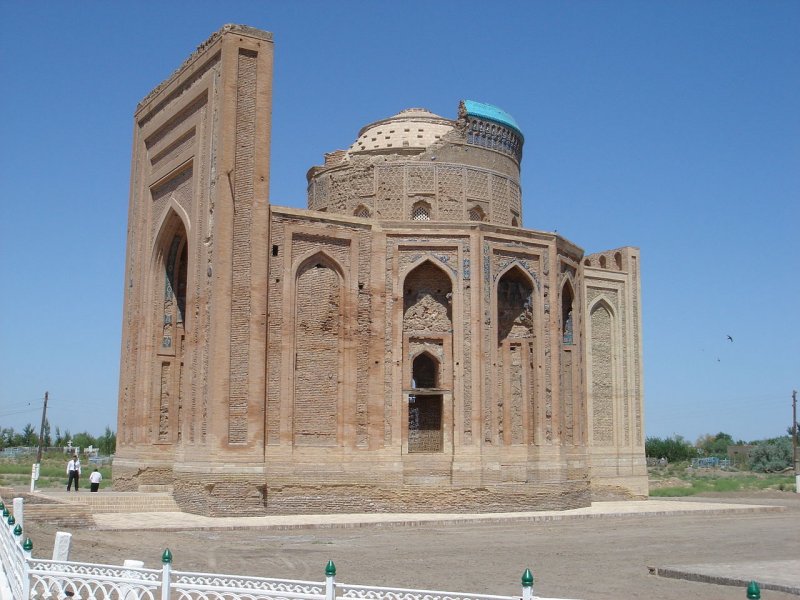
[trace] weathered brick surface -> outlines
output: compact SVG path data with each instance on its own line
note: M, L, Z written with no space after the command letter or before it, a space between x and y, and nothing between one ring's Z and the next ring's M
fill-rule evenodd
M210 516L256 516L266 514L264 497L265 485L263 481L239 474L223 474L214 476L201 474L180 474L174 478L174 499L182 511Z
M267 495L267 513L272 514L297 514L375 512L450 512L457 513L522 511L531 510L563 510L585 506L590 503L590 493L586 482L565 483L560 482L548 484L533 484L524 486L456 488L446 489L408 485L401 488L381 488L373 486L297 486L269 489Z

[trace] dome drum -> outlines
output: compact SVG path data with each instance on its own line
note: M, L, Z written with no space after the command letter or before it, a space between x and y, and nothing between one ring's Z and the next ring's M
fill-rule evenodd
M423 194L430 207L430 219L436 221L479 221L507 226L521 226L521 195L519 173L523 137L511 116L494 106L467 100L460 102L458 120L449 120L421 108L411 108L362 128L356 140L346 151L339 150L325 154L325 163L308 170L308 208L340 214L357 215L362 205L369 205L371 217L382 220L416 220L413 204Z

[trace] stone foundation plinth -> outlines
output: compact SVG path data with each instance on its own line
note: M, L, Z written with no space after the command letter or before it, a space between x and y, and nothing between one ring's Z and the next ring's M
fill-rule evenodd
M346 485L336 486L301 486L267 487L266 509L269 514L309 514L332 513L387 512L418 513L465 513L514 512L548 510L564 510L588 506L591 502L589 487L586 481L572 483L534 484L499 486L479 488L451 488L407 485L394 488L380 488L369 486Z

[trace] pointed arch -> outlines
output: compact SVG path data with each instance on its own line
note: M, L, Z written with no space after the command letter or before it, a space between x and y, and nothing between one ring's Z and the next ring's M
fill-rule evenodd
M401 274L400 278L404 287L405 281L412 272L427 262L439 269L450 279L450 285L454 287L457 283L451 267L439 258L432 255L423 255L410 264L406 268Z
M533 337L533 302L535 286L535 281L531 276L520 264L515 261L510 264L499 274L495 288L495 293L497 300L497 341L499 345L509 337L519 338Z
M560 293L561 303L561 317L560 322L562 343L565 345L574 345L575 287L571 276L567 274L562 281Z
M345 271L339 261L323 249L316 249L308 251L297 258L294 262L292 270L292 279L296 281L299 274L311 265L315 265L319 267L323 266L332 269L337 272L343 281L345 278Z
M165 444L181 442L183 383L183 372L186 349L186 334L189 329L187 309L186 311L189 275L193 270L190 265L189 238L187 228L188 216L174 198L170 198L160 217L157 233L154 237L151 258L149 293L152 300L149 318L151 338L156 349L153 377L153 394L155 400L151 406L155 442Z
M297 259L293 266L291 283L294 287L293 302L293 332L294 348L293 375L292 438L295 446L333 446L339 444L343 369L342 335L345 331L343 306L346 288L344 271L338 261L323 250L311 250Z
M536 358L534 297L538 286L534 277L517 261L512 261L496 277L493 293L496 330L496 345L492 351L495 369L494 402L495 409L494 426L500 435L498 441L506 445L516 445L528 443L532 438L533 427L532 418L535 401L535 366Z
M188 239L191 232L191 223L189 215L186 211L177 201L173 195L171 195L157 219L154 221L158 224L155 229L157 233L153 238L153 245L151 249L154 253L160 241L169 229L176 227L175 219L180 221Z
M617 423L616 406L618 402L616 398L617 378L616 368L617 334L617 318L612 303L602 294L591 302L588 309L587 336L588 373L591 423L590 424L594 445L610 445L614 443L615 429Z
M590 302L588 308L588 312L590 315L600 305L606 308L613 318L616 318L616 311L613 304L609 298L604 294L600 294Z
M403 278L402 286L403 292L403 331L448 333L452 330L452 292L454 288L454 281L449 271L437 259L425 257L407 271Z

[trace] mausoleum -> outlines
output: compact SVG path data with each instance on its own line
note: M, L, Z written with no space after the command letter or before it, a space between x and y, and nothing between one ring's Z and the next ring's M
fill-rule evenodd
M135 112L125 283L115 489L167 486L183 510L208 515L384 511L509 511L574 508L588 505L593 496L643 497L648 493L644 453L639 250L628 246L590 254L555 232L524 228L520 173L525 138L515 119L498 107L473 100L454 101L450 117L413 107L361 128L347 149L333 150L307 172L307 210L273 206L269 199L273 39L268 32L230 24L213 35L170 77L142 100Z

